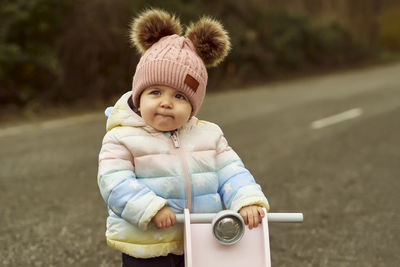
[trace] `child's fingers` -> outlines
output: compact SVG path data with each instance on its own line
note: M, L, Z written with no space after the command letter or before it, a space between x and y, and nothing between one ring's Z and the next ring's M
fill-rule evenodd
M246 211L245 210L241 210L240 213L240 214L242 217L246 225L250 224L249 223L248 219L248 215Z
M163 228L167 228L169 225L169 220L167 216L164 220L163 227Z
M254 214L255 218L254 216L255 223L254 227L256 227L260 224L261 224L262 219L265 217L265 213L264 213L263 209L258 207L255 212Z
M252 210L254 212L252 213L253 219L253 223L254 221L253 226L254 228L258 227L258 226L261 222L263 217L264 219L265 215L265 214L262 208L260 207L258 207Z
M257 210L256 209L254 213L253 214L253 218L254 223L253 225L255 229L258 225L260 221L260 219L259 214Z
M164 207L153 217L152 221L155 223L156 227L160 229L165 228L171 227L171 226L175 225L176 221L176 216L169 208L165 207Z
M166 219L167 218L162 217L158 218L155 222L155 223L157 227L157 228L161 229L167 227L168 223Z
M175 226L176 220L176 216L172 211L165 219L165 228L172 227L174 224Z
M248 220L249 224L248 222L249 229L252 229L254 226L255 225L254 214L250 211L248 214Z
M257 226L261 223L262 217L260 214L258 209L256 209L254 214L255 226L253 227L259 227Z
M258 212L262 219L263 218L265 217L265 213L263 209L260 207L258 208Z
M260 224L262 220L265 216L266 215L262 207L253 205L255 206L249 206L242 208L239 212L243 219L246 225L248 225L249 229L255 228L256 227Z
M173 213L171 217L171 226L175 225L176 221L176 215Z

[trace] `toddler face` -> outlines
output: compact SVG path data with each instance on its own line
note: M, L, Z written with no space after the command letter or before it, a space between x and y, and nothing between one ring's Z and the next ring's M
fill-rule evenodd
M191 104L183 93L173 88L165 86L154 86L144 90L140 98L140 103L139 110L144 121L150 126L159 131L170 131L178 129L184 125L189 120L192 110Z

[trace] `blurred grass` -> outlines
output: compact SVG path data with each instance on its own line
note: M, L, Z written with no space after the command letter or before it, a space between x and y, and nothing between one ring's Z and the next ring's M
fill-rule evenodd
M213 91L246 86L296 74L339 68L374 60L395 60L400 49L400 8L381 6L375 18L367 17L372 11L365 10L366 25L376 25L370 22L377 21L375 30L367 29L372 38L361 39L362 34L355 34L352 25L339 17L328 19L314 15L325 8L309 0L287 1L303 7L302 9L285 8L285 5L274 6L272 1L249 0L244 2L236 0L226 1L187 1L183 0L161 1L94 0L86 1L19 0L11 1L2 0L0 8L0 107L15 111L28 107L31 113L45 108L72 105L83 107L100 105L105 102L111 103L115 97L130 89L132 76L139 58L135 50L130 45L128 36L129 24L134 15L148 7L159 7L179 15L184 24L196 20L204 14L211 15L222 21L232 37L233 51L219 67L210 70L208 91ZM371 1L358 3L360 14ZM353 3L348 5L349 12L355 8ZM331 7L324 13L335 14Z

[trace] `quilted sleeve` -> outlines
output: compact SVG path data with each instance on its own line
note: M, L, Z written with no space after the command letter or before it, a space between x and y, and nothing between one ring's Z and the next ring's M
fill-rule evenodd
M128 222L138 227L143 230L146 230L148 225L152 218L161 208L167 204L166 200L158 196L139 180L137 180L135 175L132 155L128 149L122 144L118 140L114 134L114 131L109 131L104 137L101 150L99 155L98 178L98 185L102 196L110 210L117 215L121 217Z
M217 145L217 163L219 182L219 188L218 190L226 207L232 210L239 211L242 207L250 205L258 205L264 207L269 211L269 204L260 187L255 181L252 175L245 167L242 161L232 148L228 144L222 133Z

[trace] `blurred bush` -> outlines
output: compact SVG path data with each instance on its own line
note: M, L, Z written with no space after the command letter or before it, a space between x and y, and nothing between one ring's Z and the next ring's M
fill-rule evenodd
M392 50L396 50L396 51L400 50L400 6L386 10L380 15L379 19L378 40L378 44L385 49Z
M55 88L60 69L59 60L56 55L57 50L54 46L60 36L60 28L65 13L69 12L69 6L68 1L36 0L27 1L19 0L12 1L2 1L0 8L0 79L1 83L0 98L0 105L11 103L19 105L24 105L37 98L39 94L45 94Z
M232 38L233 50L224 64L227 72L223 73L217 69L219 75L211 75L210 80L223 78L224 84L228 84L227 79L234 86L246 85L250 81L258 82L265 81L271 77L281 76L290 73L301 71L342 65L361 60L367 56L365 48L359 43L355 41L346 29L336 23L322 24L314 24L310 18L303 15L293 14L283 11L266 10L258 6L247 5L246 9L230 10L225 9L226 13L219 16L229 22L227 26ZM219 88L218 84L209 89Z
M23 106L35 104L39 106L70 103L79 101L88 103L93 100L99 99L103 101L130 89L131 81L139 56L129 43L128 32L132 16L149 7L160 7L179 15L184 24L196 20L204 14L215 16L224 23L231 36L233 47L232 52L220 66L210 70L208 91L247 85L251 82L262 82L278 75L311 69L338 66L361 60L367 56L365 47L359 44L345 28L337 23L318 23L309 16L267 9L262 1L250 0L245 2L237 0L226 1L196 0L192 1L178 0L165 1L157 0L138 0L134 1L120 0L78 0L74 1L62 0L57 1L47 0L3 0L0 10L0 106L9 105ZM382 42L398 43L399 34L395 34L396 41L384 41L389 31L393 35L394 29L389 30L391 22L386 22L383 16L381 24ZM388 13L385 18L392 18Z

